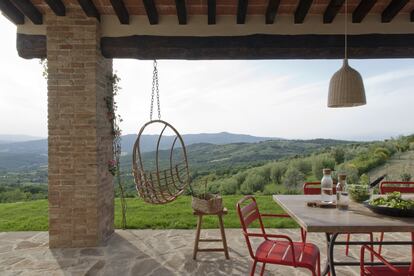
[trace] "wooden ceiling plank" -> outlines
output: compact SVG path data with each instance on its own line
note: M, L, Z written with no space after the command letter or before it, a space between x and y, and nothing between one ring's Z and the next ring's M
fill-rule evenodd
M212 25L216 24L216 0L208 0L208 25Z
M180 25L186 25L187 23L187 14L185 0L175 0L177 13L178 19Z
M129 24L129 15L128 10L127 10L123 1L124 0L110 0L112 6L121 24Z
M294 19L294 23L297 24L302 24L310 8L313 1L314 0L300 0L300 1L295 12Z
M410 0L392 0L391 2L382 13L381 17L381 21L384 23L388 23L392 21L394 18L409 1Z
M246 17L248 4L248 0L238 0L237 15L237 24L245 24Z
M414 22L414 9L411 13L411 14L410 18L411 22Z
M355 23L361 23L366 16L370 11L377 1L378 0L361 0L359 4L354 11L352 15L352 22Z
M64 3L60 0L45 0L45 1L53 12L58 16L64 16L66 15L66 11Z
M36 25L41 25L43 22L43 16L37 8L28 0L11 0L11 1L18 10L26 16Z
M78 0L78 2L85 13L88 17L95 17L99 22L100 20L100 15L96 7L92 1L93 0Z
M345 1L346 0L331 0L324 13L323 19L323 23L326 24L332 23L338 13L343 5Z
M266 12L265 19L265 23L268 24L273 24L275 20L276 15L280 4L280 0L269 0Z
M21 25L24 24L25 20L24 18L24 14L19 11L9 0L2 0L4 1L0 1L0 9L3 14L13 23L17 25Z
M149 22L151 25L155 25L159 23L159 17L154 0L143 0L144 5L147 15Z

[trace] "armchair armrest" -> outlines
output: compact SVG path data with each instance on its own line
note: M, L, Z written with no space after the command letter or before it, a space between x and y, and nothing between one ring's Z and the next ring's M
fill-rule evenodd
M361 247L360 266L361 271L365 271L364 268L365 268L364 264L365 258L365 250L367 250L372 254L381 262L391 270L396 273L401 273L401 271L399 270L385 259L378 253L375 251L370 247L366 245L365 245Z
M293 265L296 267L296 262L294 248L294 244L291 238L285 235L270 234L254 233L250 233L244 232L244 236L245 235L248 237L262 237L266 239L271 238L275 238L284 239L288 241L290 245L292 254Z
M291 218L290 215L286 214L261 214L262 217L272 217L287 218Z

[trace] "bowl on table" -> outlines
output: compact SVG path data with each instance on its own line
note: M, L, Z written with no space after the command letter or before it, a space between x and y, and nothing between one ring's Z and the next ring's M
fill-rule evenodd
M353 185L349 185L348 190L350 199L355 202L360 203L362 203L367 200L370 199L371 195L371 193L368 185L352 184Z

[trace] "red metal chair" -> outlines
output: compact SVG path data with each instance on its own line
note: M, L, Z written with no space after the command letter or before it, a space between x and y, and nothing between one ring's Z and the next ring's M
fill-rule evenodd
M320 182L305 182L303 186L303 191L305 195L317 195L321 194ZM351 234L348 233L347 235L346 242L347 240L346 249L346 254L348 257L349 253L349 243ZM301 228L302 236L302 241L306 243L306 232L305 230ZM368 234L370 237L370 241L373 242L373 233L368 232L368 233L363 232L365 233L358 233L361 234ZM334 185L333 190L333 194L336 194L336 188Z
M414 182L410 182L392 181L382 181L379 186L379 190L380 194L382 194L391 193L396 191L402 193L414 193ZM384 240L384 232L381 232L379 241L381 242ZM382 249L382 245L379 245L379 248L378 253L381 254Z
M414 276L414 262L409 266L394 266L384 258L370 246L365 245L361 247L360 266L360 275L363 276ZM374 255L378 260L384 264L383 266L365 266L365 250L369 251L371 255ZM414 242L414 233L412 233L412 239ZM414 245L412 248L412 254L414 254Z
M320 253L318 247L312 243L294 242L288 235L278 235L266 233L263 223L262 217L290 217L287 215L260 214L255 198L252 196L245 196L243 199L239 200L236 206L239 217L250 255L254 261L250 275L253 276L258 262L263 263L260 274L263 275L267 263L289 266L306 268L310 270L313 276L321 276L320 265ZM252 247L251 238L262 238L263 240L254 252ZM260 232L250 232L249 227L252 223L258 221L260 228Z

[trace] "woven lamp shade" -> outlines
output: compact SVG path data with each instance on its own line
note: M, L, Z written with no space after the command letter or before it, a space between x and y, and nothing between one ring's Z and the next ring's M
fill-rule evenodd
M362 78L360 74L355 70L348 65L347 59L344 59L342 68L335 73L330 80L328 100L328 107L334 108L337 107L351 107L365 105L366 103L365 91Z

